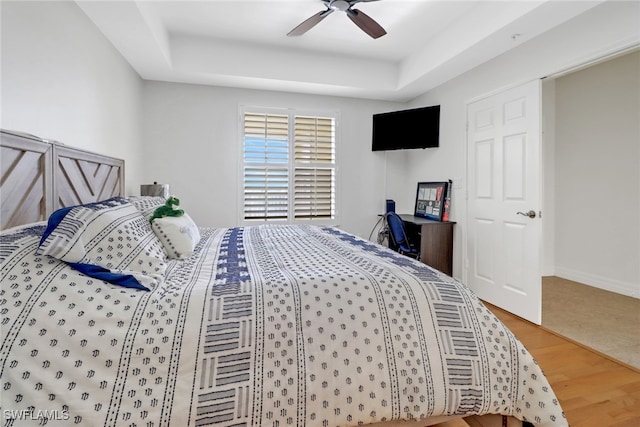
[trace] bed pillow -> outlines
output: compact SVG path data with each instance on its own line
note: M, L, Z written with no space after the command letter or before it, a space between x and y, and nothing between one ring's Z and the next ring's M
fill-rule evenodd
M201 237L198 228L191 218L186 213L181 216L175 217L169 217L155 218L151 224L151 227L161 242L168 257L172 259L184 259L190 257Z
M133 204L142 214L148 220L150 220L155 210L159 207L165 205L166 199L162 197L156 196L129 196L125 199Z
M136 207L123 198L113 198L104 201L60 209L51 215L37 251L38 255L48 255L63 261L87 275L121 286L148 290L158 285L162 280L166 267L166 256L162 244L151 229L148 221Z

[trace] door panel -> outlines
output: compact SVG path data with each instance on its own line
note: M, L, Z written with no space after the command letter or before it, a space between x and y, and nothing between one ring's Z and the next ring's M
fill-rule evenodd
M517 213L539 212L540 196L540 81L536 81L489 97L468 105L468 151L469 185L467 259L466 274L468 285L483 299L538 324L541 322L541 283L540 254L541 224L538 214L534 219Z
M494 254L492 249L492 245L488 245L481 248L484 250L475 251L475 265L476 269L475 273L478 279L485 281L485 283L493 284L495 280L494 269ZM490 241L492 237L494 225L494 221L478 218L476 218L476 226L475 228L477 240L482 241Z
M523 200L525 196L524 186L526 177L523 174L524 164L526 161L526 135L520 134L506 137L504 141L504 181L503 185L504 191L504 200Z
M476 144L475 163L476 167L476 171L475 175L477 188L476 195L479 198L491 199L493 192L493 141L491 138L491 140L479 141Z

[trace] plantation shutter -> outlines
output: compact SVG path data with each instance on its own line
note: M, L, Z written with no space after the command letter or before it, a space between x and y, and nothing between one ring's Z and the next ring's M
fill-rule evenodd
M242 127L243 137L243 167L242 171L243 193L243 217L245 221L295 221L320 220L324 222L335 219L335 170L336 166L335 133L335 118L296 114L292 110L286 113L252 112L244 111Z
M293 194L295 219L332 219L335 214L335 123L334 118L329 118L305 116L295 116L294 121L294 190Z
M252 113L245 113L244 118L244 216L245 220L249 219L265 220L286 219L288 215L289 203L288 189L289 185L289 170L288 115L283 115Z

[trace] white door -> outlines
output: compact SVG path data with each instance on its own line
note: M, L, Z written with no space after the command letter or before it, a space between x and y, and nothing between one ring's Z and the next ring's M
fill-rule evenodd
M540 81L534 81L467 105L468 133L468 225L466 275L468 286L482 299L537 324L541 323L541 249L540 190L541 186L540 145Z

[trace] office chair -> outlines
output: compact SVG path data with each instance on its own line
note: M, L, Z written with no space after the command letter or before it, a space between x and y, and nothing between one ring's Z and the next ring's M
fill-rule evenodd
M385 219L388 228L391 241L395 245L395 250L401 254L417 259L420 257L420 252L409 241L406 234L403 221L397 213L393 212L389 212L385 214Z

